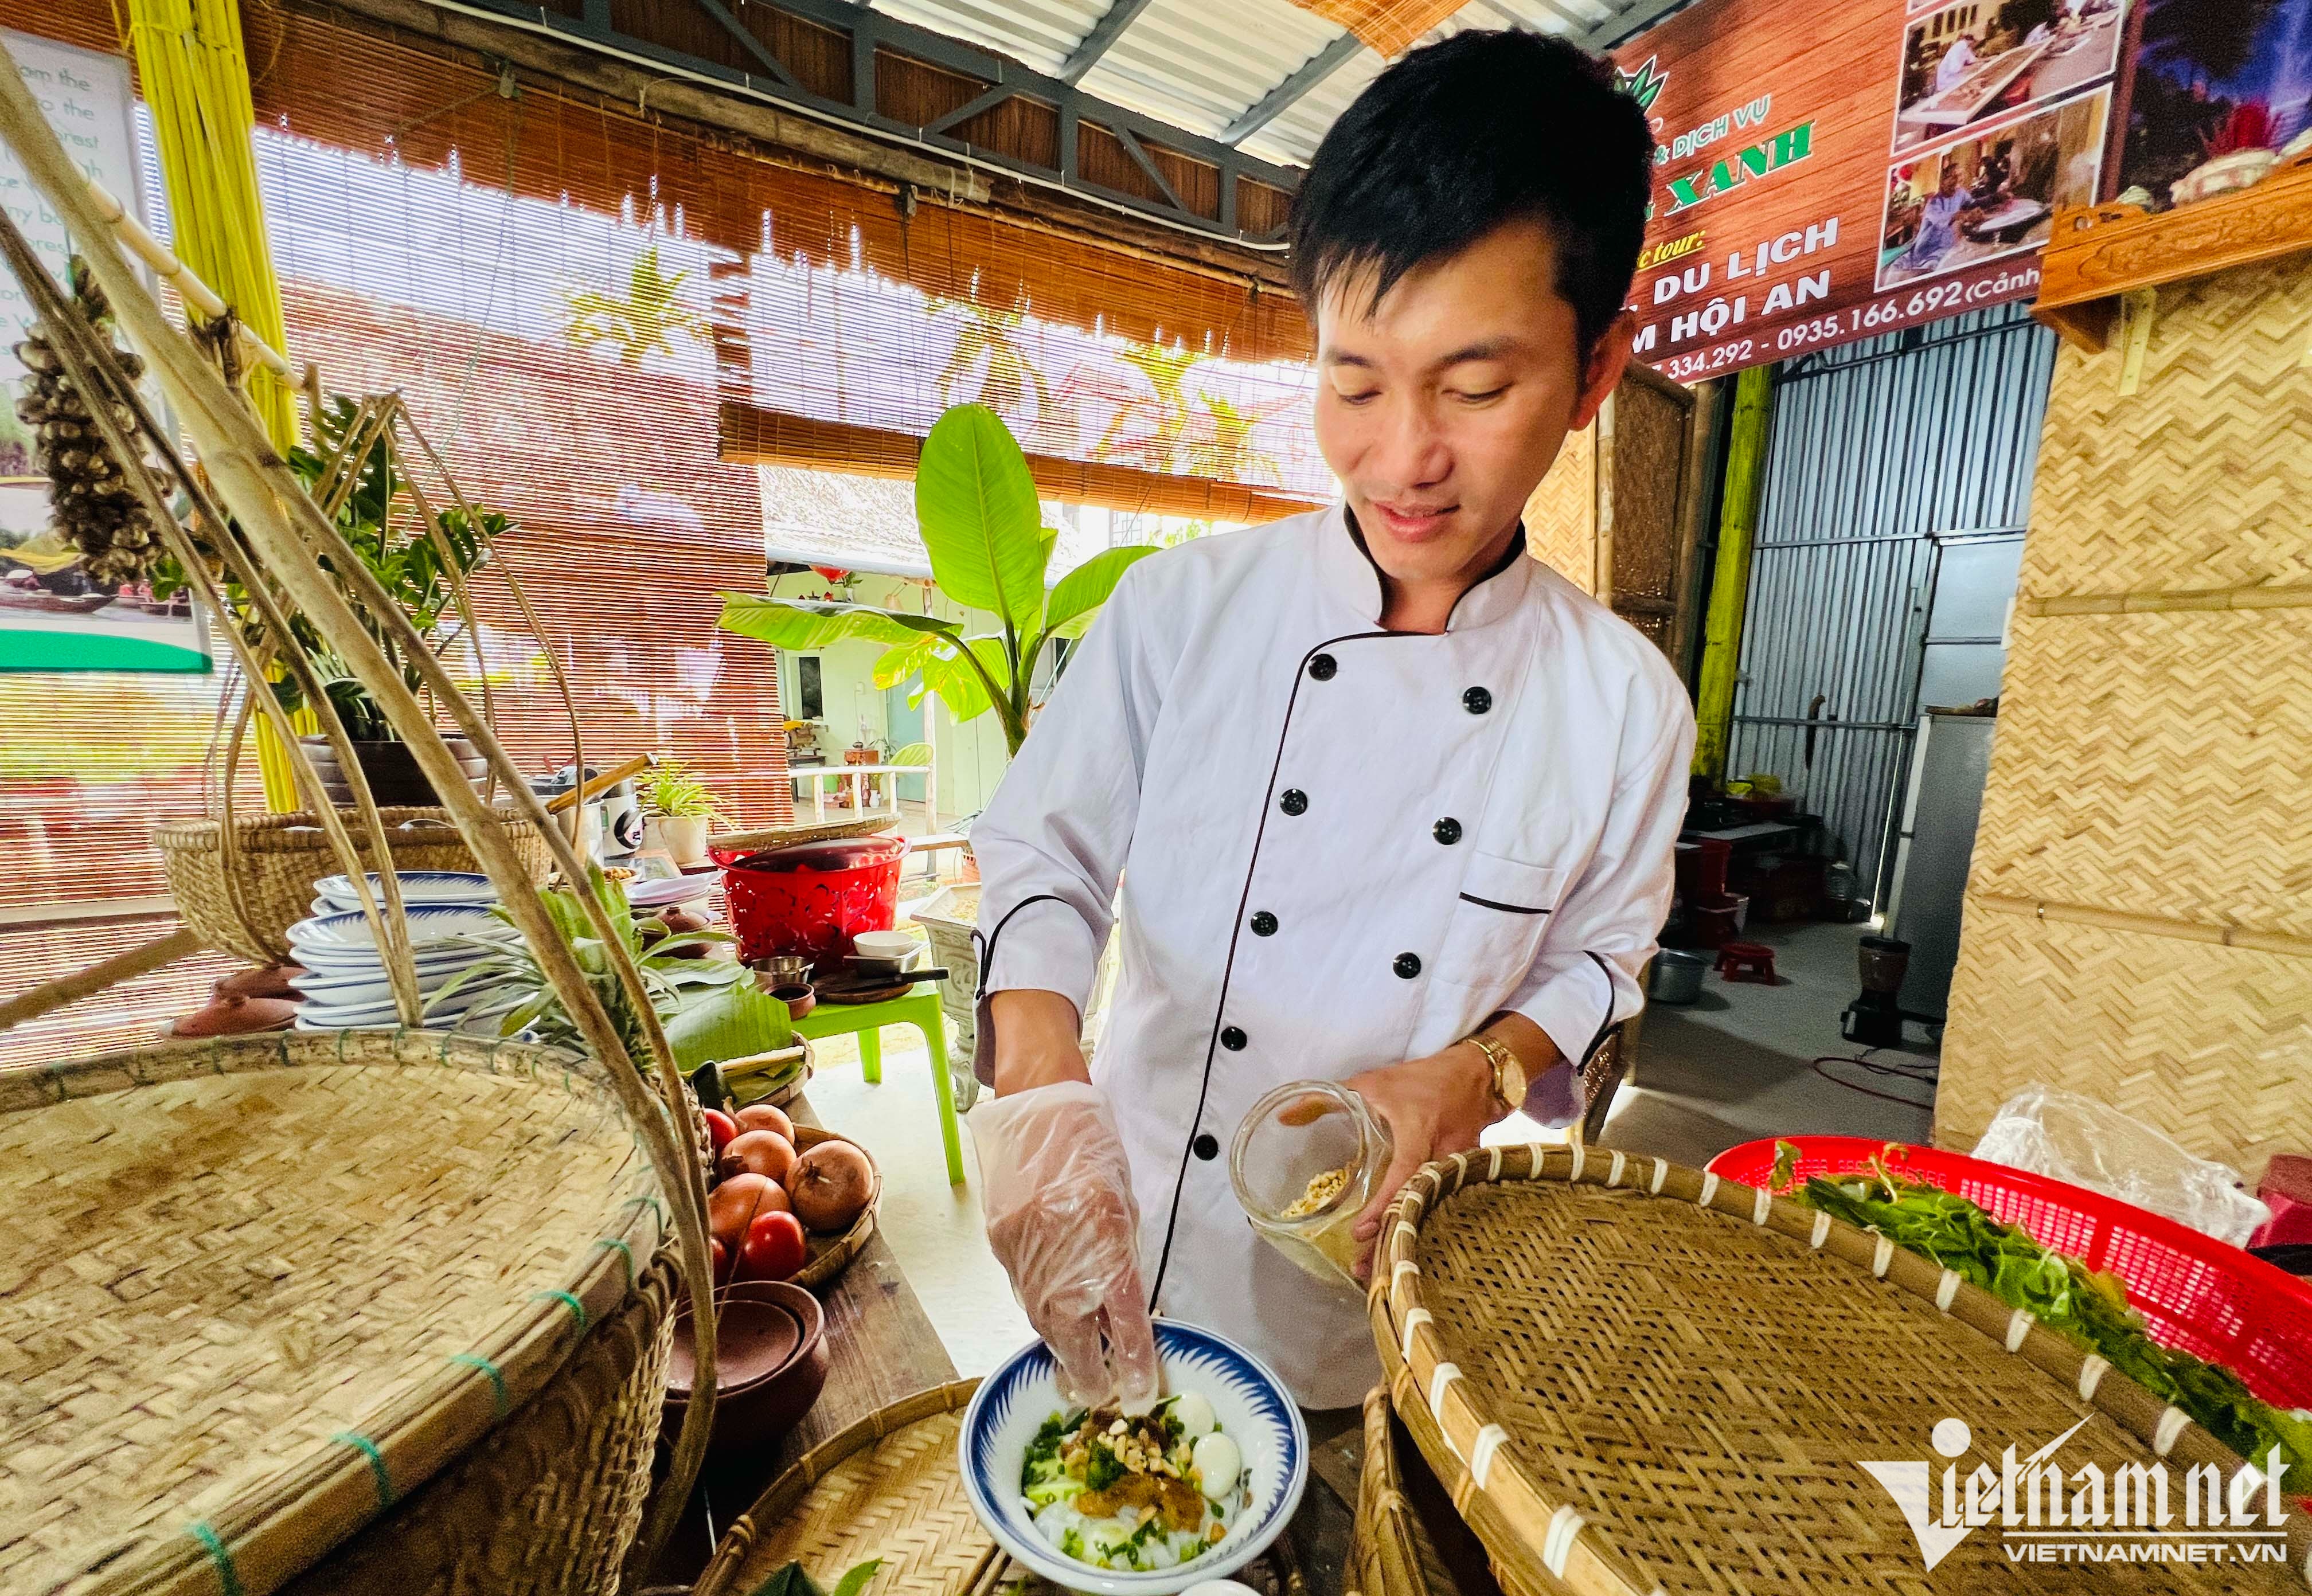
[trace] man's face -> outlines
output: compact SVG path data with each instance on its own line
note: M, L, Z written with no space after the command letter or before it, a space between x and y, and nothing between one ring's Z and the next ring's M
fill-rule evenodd
M1370 283L1353 275L1327 284L1317 310L1319 378L1314 427L1322 453L1339 479L1375 563L1398 583L1418 585L1475 577L1498 553L1569 431L1587 424L1619 378L1628 358L1629 328L1617 319L1584 369L1572 306L1556 292L1554 249L1542 224L1520 221L1500 227L1456 256L1408 273L1370 315Z

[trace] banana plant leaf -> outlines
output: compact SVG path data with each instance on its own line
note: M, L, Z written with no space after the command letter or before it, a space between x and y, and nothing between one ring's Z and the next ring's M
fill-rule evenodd
M726 981L691 997L663 1021L667 1038L679 1067L687 1072L703 1064L750 1057L788 1047L793 1040L791 1012L784 1002L767 993L753 980Z
M1022 637L1038 630L1045 599L1045 564L1048 549L1033 480L1020 446L992 409L969 404L950 408L935 423L922 449L915 485L916 513L935 581L951 601L1004 618Z
M1045 606L1044 620L1047 637L1080 637L1112 593L1126 569L1158 551L1152 545L1134 545L1108 549L1067 574L1053 588Z
M761 595L723 592L724 608L719 623L723 629L783 648L805 650L854 639L895 645L906 643L924 634L957 634L956 624L929 616L898 613L871 606L819 600L780 599Z

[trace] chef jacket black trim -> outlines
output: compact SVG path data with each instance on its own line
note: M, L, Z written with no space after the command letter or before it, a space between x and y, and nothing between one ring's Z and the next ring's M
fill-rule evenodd
M994 961L997 940L1010 922L1020 911L1035 903L1047 901L1065 904L1065 900L1056 894L1037 894L1023 899L1003 916L992 931L983 934L975 929L973 938L979 949L977 981L974 999L976 1004L987 998L987 985Z
M1487 908L1511 913L1529 915L1546 915L1552 911L1548 909L1507 903L1478 896L1467 893L1459 894L1461 901Z
M1598 1031L1575 1066L1576 1075L1581 1075L1615 1029L1617 1023L1615 1016L1616 993L1612 966L1601 955L1590 950L1585 950L1586 956L1595 962L1607 981L1608 999L1605 1016Z

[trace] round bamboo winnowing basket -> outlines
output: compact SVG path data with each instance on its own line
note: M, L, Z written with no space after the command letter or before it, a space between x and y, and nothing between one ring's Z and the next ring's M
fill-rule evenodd
M231 857L223 844L223 823L211 817L157 827L153 839L162 856L165 876L183 921L209 946L262 964L294 962L285 934L290 926L310 916L316 882L341 873L338 859L312 815L302 812L236 817ZM381 811L397 871L477 871L481 868L445 810L435 808L385 808ZM514 844L532 880L543 882L551 867L548 847L534 825L508 808L497 812L497 822ZM370 849L366 831L347 813L352 841L366 864Z
M1998 1479L2006 1447L2025 1458L2057 1438L2066 1470L2165 1463L2176 1488L2203 1464L2229 1482L2244 1465L2209 1434L2073 1343L1928 1260L1796 1203L1649 1157L1534 1146L1459 1154L1417 1173L1385 1217L1369 1307L1394 1407L1511 1592L1615 1596L1734 1592L2302 1592L2312 1541L2304 1513L2286 1515L2284 1564L2013 1561L2001 1524L1973 1530L1930 1571L1905 1514L1865 1464L1914 1465L1925 1511L1939 1519L1949 1418L1970 1427L1956 1462L1960 1490L1978 1465Z
M652 1264L665 1232L657 1178L598 1066L571 1052L437 1033L374 1031L277 1034L146 1048L0 1077L0 1196L12 1234L0 1265L0 1344L8 1378L0 1408L0 1590L48 1592L274 1592L334 1551L334 1570L300 1590L607 1592L640 1519L664 1385L671 1269Z
M1363 1452L1349 1563L1344 1574L1349 1596L1432 1596L1410 1509L1404 1494L1390 1424L1390 1408L1385 1386L1374 1388L1363 1404Z

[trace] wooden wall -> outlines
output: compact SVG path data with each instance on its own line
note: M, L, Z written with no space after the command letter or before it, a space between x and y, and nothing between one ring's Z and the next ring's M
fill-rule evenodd
M1992 763L1978 834L1943 1056L1935 1136L1943 1146L1970 1147L2003 1100L2034 1079L2097 1096L2255 1179L2273 1153L2312 1150L2312 260L2223 274L2161 291L2138 392L2122 395L2120 339L2103 353L2061 353L2050 396Z

